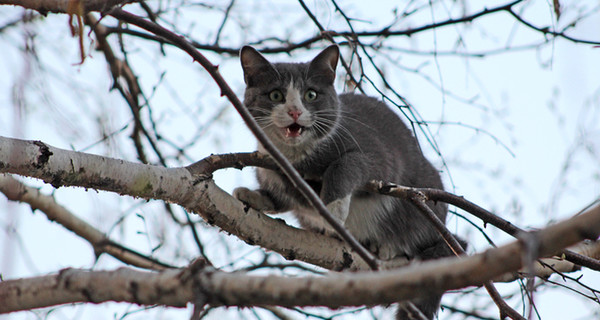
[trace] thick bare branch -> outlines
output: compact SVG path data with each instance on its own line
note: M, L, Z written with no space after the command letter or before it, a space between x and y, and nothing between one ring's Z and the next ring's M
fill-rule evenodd
M50 13L73 13L72 9L73 5L81 5L85 12L96 11L103 12L115 6L130 3L137 2L137 0L0 0L0 5L9 5L20 6L27 9L31 9L39 12L43 14Z
M55 148L38 141L29 141L0 137L0 172L11 173L41 179L57 188L63 186L76 186L108 191L140 198L161 200L178 204L190 211L201 215L209 224L214 225L252 245L257 245L279 253L290 260L297 259L331 270L363 270L369 268L349 246L338 239L291 227L280 219L274 219L260 212L248 208L221 189L206 175L195 176L185 168L167 168L130 162L94 155ZM405 264L404 259L383 264L382 268Z
M90 271L67 269L56 275L16 280L8 280L0 283L0 313L75 302L86 302L123 301L147 305L157 304L182 308L189 300L214 305L245 306L264 305L295 306L312 306L316 305L333 307L392 303L448 290L480 285L492 278L521 268L524 264L522 251L528 249L519 240L510 244L468 257L448 258L416 264L397 270L357 273L334 273L324 277L303 277L293 278L270 275L266 276L253 276L243 273L228 273L215 270L196 263L184 270L168 270L161 272L144 272L123 268L113 271ZM586 239L596 239L600 234L600 204L583 214L531 234L539 245L531 255L535 258L551 255L563 248Z

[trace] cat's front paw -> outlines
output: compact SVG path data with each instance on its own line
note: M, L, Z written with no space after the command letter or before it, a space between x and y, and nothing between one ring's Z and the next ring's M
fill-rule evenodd
M233 196L237 199L241 201L249 206L254 209L261 211L274 211L274 204L270 199L259 192L243 187L237 187L233 192Z

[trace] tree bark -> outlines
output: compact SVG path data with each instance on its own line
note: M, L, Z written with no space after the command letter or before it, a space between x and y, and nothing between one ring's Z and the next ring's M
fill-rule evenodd
M217 186L210 176L212 172L202 173L184 168L167 168L136 163L52 147L39 141L29 141L0 137L0 173L11 173L40 179L58 188L62 186L75 186L113 192L139 198L161 200L177 204L203 217L208 223L236 236L249 244L258 246L277 252L289 260L298 259L331 270L365 270L369 268L364 261L343 242L335 238L288 226L283 220L270 217L247 207ZM405 260L391 261L384 268L405 264Z
M0 0L0 5L9 5L20 6L24 8L37 11L44 15L48 13L68 13L72 14L78 12L79 7L85 13L93 11L103 12L115 6L135 2L138 0Z
M493 278L508 272L513 272L530 262L522 260L527 256L535 259L551 255L564 248L586 239L597 239L600 234L600 204L580 215L528 235L528 241L534 241L538 246L525 245L521 240L468 257L454 257L413 264L402 269L373 272L345 273L332 273L324 277L305 277L291 278L272 275L264 276L254 276L239 272L227 273L196 263L185 269L171 269L160 272L147 272L124 268L113 271L91 271L68 269L54 275L0 282L0 313L43 307L67 303L118 301L149 305L157 304L175 307L183 307L188 303L234 306L276 305L283 306L326 306L331 307L384 304L416 298L448 290L480 285Z

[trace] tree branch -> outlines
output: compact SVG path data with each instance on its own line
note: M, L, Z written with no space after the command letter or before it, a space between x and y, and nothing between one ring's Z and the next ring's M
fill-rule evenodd
M208 177L212 172L195 175L185 168L167 168L136 163L52 147L39 141L30 141L0 137L0 173L11 173L41 179L57 188L63 186L76 186L113 192L140 198L159 200L175 203L203 217L206 222L234 235L251 245L258 245L266 249L274 251L291 260L298 259L331 270L362 270L370 268L349 246L334 238L289 226L280 219L274 219L260 212L248 208L221 189ZM382 263L382 268L390 268L406 264L406 260L400 259Z
M442 190L425 188L414 188L402 186L387 182L377 181L371 181L364 187L366 191L399 197L405 199L411 199L414 195L419 194L426 196L426 200L444 202L460 208L482 220L486 224L491 224L510 235L516 237L521 233L527 232L506 220L467 200L463 197ZM586 267L590 269L600 271L600 242L580 244L572 248L566 249L559 253L557 258L542 259L542 264L536 262L533 274L542 277L546 277L555 272L543 264L556 267L559 272L571 272L577 269L577 265ZM271 169L278 168L268 156L255 152L251 153L236 153L216 155L212 155L187 167L193 174L202 176L202 172L211 172L225 168L235 168L240 169L247 166L253 166ZM499 282L509 282L519 278L518 274L508 274L493 280ZM565 262L563 258L569 261Z
M511 8L507 10L510 15L514 17L516 21L533 30L541 33L546 36L547 35L560 38L576 43L599 45L600 41L580 39L568 35L563 31L554 31L549 28L551 27L538 27L529 22L524 19Z
M45 214L49 220L58 223L87 241L91 244L97 257L102 253L106 253L125 263L141 268L155 270L162 270L174 267L167 264L141 254L133 250L123 246L113 241L104 234L57 203L53 197L42 194L39 190L27 186L10 176L5 174L0 174L0 191L10 200L29 204L33 210L39 210Z
M364 37L373 37L410 36L434 29L462 23L471 22L485 16L504 11L508 11L523 0L517 0L509 3L492 8L485 8L478 12L459 18L451 18L446 20L417 27L400 30L391 30L391 27L386 27L382 29L369 31L355 32L327 30L319 23L314 15L310 11L303 1L299 1L301 5L315 24L319 30L319 34L296 43L285 43L285 45L261 48L261 53L288 53L301 48L307 48L318 41L336 36L348 39L352 39ZM235 55L239 54L239 48L224 47L219 45L202 43L192 40L191 43L198 49L210 51L218 53L225 53ZM134 30L119 28L109 28L110 32L116 32L123 33L163 43L167 43L164 38L144 33Z
M182 308L190 301L214 305L239 306L271 305L288 306L325 306L332 307L383 304L412 299L443 291L479 285L499 275L519 269L527 262L523 260L523 250L527 250L519 240L510 244L468 257L439 259L411 265L403 269L377 272L330 274L324 277L305 277L291 278L273 275L263 276L251 276L244 273L227 273L206 267L200 263L194 263L188 269L157 272L145 272L124 268L113 271L89 271L68 269L54 275L0 282L0 313L78 302L90 302L121 301L147 305L157 304ZM531 254L535 258L551 255L568 246L586 239L596 239L600 234L600 204L582 214L530 234L539 245Z
M0 5L9 5L20 6L27 9L35 10L44 15L50 12L53 13L74 13L70 9L74 4L81 5L85 12L96 11L103 12L115 6L122 5L139 1L140 0L0 0Z
M465 254L465 252L458 240L454 237L446 227L444 223L440 220L429 206L427 206L427 198L424 193L416 192L409 195L408 198L420 211L435 228L456 256L460 256ZM524 318L504 301L491 280L483 282L483 285L488 292L490 296L499 309L501 319L508 317L515 320L524 320Z
M399 197L406 199L411 199L416 194L422 194L428 201L441 201L455 206L464 210L480 219L486 224L491 224L510 235L516 238L521 234L527 233L526 231L516 226L510 222L494 214L467 200L463 197L452 194L443 190L427 188L415 188L397 185L392 183L380 181L371 181L364 188L369 191ZM600 262L595 258L590 258L590 256L585 256L580 253L564 249L558 256L563 256L570 261L594 270L600 270Z
M371 181L366 185L364 190L399 197L405 199L410 199L418 194L426 196L426 200L443 202L454 205L479 218L486 224L490 224L515 237L520 233L525 233L526 231L460 196L449 193L443 190L423 188L414 188L401 186L391 183L379 181ZM580 265L593 270L600 270L600 241L590 243L582 243L572 248L566 249L553 258L543 259L533 265L533 275L547 277L557 271L564 272L574 272ZM249 153L237 153L212 155L186 167L194 174L203 176L202 172L211 172L225 168L235 168L240 169L247 166L253 166L271 169L278 169L273 161L266 155L255 152ZM503 275L493 280L497 282L510 282L521 277L517 273ZM519 273L527 273L524 269ZM547 267L552 266L555 270Z

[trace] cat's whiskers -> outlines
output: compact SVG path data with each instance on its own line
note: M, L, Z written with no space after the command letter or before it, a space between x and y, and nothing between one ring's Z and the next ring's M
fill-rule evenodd
M327 136L331 129L331 127L327 128L324 126L328 126L326 124L321 122L315 121L313 125L313 128L324 136ZM335 147L339 156L341 157L342 155L341 149L339 147L337 141L333 138L332 140Z
M256 115L258 114L254 114L253 117L261 127L267 127L273 124L273 121L271 115L271 110L267 108L259 107L253 107L252 110L254 113L259 112L262 114Z
M328 125L335 130L342 130L340 131L344 133L344 136L348 137L353 141L355 145L361 153L364 153L358 142L354 137L354 136L351 131L336 120L328 119L319 117L318 116L317 121L321 121L323 124Z
M349 119L361 125L366 128L371 129L369 130L374 130L372 127L361 121L351 112L344 110L318 110L312 113L319 115L339 116L339 118Z
M262 127L264 128L268 127L275 124L273 122L270 118L271 117L255 117L256 122Z
M256 112L257 111L265 115L263 116L268 116L272 113L272 109L264 107L257 107L255 106L251 108L251 110Z

